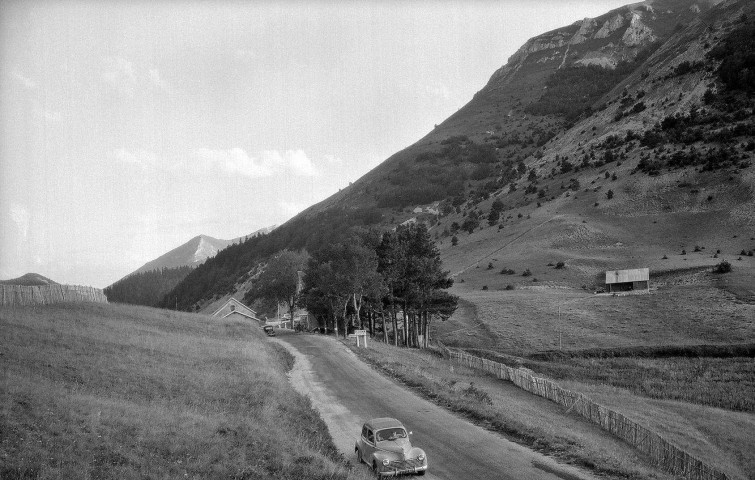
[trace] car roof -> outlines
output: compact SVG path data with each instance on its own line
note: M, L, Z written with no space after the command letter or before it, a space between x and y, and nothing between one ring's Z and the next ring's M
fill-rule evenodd
M379 418L374 418L364 423L370 427L374 430L378 430L386 428L399 427L404 428L403 424L398 420L393 418L387 417L383 417Z

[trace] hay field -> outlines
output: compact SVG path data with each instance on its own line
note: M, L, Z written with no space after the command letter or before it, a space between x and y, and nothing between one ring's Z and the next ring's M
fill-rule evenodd
M732 294L711 286L681 285L655 290L649 295L618 296L596 295L576 289L529 285L510 291L473 291L461 285L451 290L467 302L474 305L474 309L462 311L445 322L436 322L438 339L450 344L472 338L479 340L480 346L508 354L522 356L548 350L577 350L591 348L610 348L638 346L751 343L755 337L755 305L737 302Z
M205 478L310 478L333 479L360 478L359 474L350 472L333 445L326 428L305 397L296 394L284 376L293 359L267 342L251 324L213 319L205 316L123 305L81 304L0 309L0 363L2 367L2 387L0 391L0 478L116 478L120 479Z
M755 357L724 358L652 357L580 358L578 353L588 349L615 350L619 348L652 350L670 346L725 345L752 343L755 338L755 305L739 301L735 295L715 286L708 273L694 269L667 275L651 294L627 296L596 295L577 289L555 286L522 286L512 291L475 290L468 281L453 288L463 298L463 307L447 321L434 323L434 337L447 344L462 347L484 356L503 355L501 361L525 366L544 376L555 379L566 388L579 392L653 429L700 458L739 478L755 478L755 465L750 454L755 447L755 418L752 400L755 396ZM577 358L555 358L550 361L525 358L538 352L572 352Z

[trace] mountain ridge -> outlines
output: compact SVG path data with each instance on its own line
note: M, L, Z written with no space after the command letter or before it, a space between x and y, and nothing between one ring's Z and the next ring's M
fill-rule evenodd
M201 234L145 264L140 268L103 289L110 302L114 302L152 306L158 305L165 296L194 269L213 257L224 249L234 245L239 245L251 238L261 235L266 235L277 227L271 226L256 231L250 234L229 240L223 240Z
M718 91L726 92L716 74L719 61L709 56L739 26L747 23L743 13L752 13L754 6L741 0L692 3L675 0L661 0L630 5L532 38L497 71L472 100L415 143L394 154L350 186L300 213L266 238L242 246L203 265L187 277L172 294L184 308L190 308L203 298L227 294L247 280L250 272L267 256L282 248L309 249L340 240L339 233L352 227L388 229L407 221L425 221L437 237L444 260L452 263L457 254L444 239L459 234L461 224L470 225L468 238L494 252L496 238L483 238L488 227L485 217L494 200L502 201L501 219L490 224L507 229L525 228L526 220L568 212L566 227L580 229L577 218L593 219L629 205L638 214L668 213L674 222L682 222L683 206L705 214L718 212L730 219L742 218L752 200L752 154L746 142L752 138L746 112L752 109L748 95L731 112ZM592 284L600 268L616 268L631 261L631 252L612 258L583 260L591 265L572 270L566 281L572 285ZM712 224L707 219L693 232L686 226L670 237L651 238L657 250L669 249L676 236L679 244L707 235L702 229ZM690 127L697 137L683 140L682 131L673 130L672 123L701 111ZM738 198L720 184L730 177L742 187ZM734 128L736 142L720 143L717 134ZM437 215L412 212L416 207L434 205L441 213ZM580 60L595 60L597 51L612 61L586 65ZM675 183L693 186L681 198L671 185ZM731 223L726 227L730 233L748 226L744 223ZM710 189L712 201L699 193L701 188ZM217 278L221 264L228 278ZM615 241L626 245L630 240L621 237ZM740 216L735 218L725 209L729 207ZM524 48L540 41L539 48ZM466 241L459 241L460 247L469 248ZM239 266L227 269L235 260ZM653 224L642 227L654 231Z
M240 243L251 237L262 234L266 234L276 228L276 226L270 226L258 230L247 235L234 238L229 240L219 239L203 234L197 235L185 243L146 263L133 272L127 275L126 277L136 274L164 268L175 268L187 266L195 267L217 254L217 252L230 245L236 243Z
M0 280L0 284L5 285L39 286L48 285L56 285L59 283L50 279L39 274L30 272L25 274L20 277L12 279L6 280Z

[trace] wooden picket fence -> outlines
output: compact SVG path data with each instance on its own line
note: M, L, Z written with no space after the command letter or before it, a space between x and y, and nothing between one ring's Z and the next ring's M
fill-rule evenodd
M11 306L47 305L57 303L92 302L107 303L107 298L101 289L88 286L68 285L53 284L53 285L32 286L10 285L0 285L0 305Z
M728 476L691 455L645 427L606 407L598 404L581 394L564 389L551 380L534 376L531 371L525 368L513 368L501 363L467 354L467 353L449 349L440 343L441 349L446 357L462 365L487 372L494 375L500 379L509 381L527 391L562 405L584 417L648 455L653 463L667 472L694 480L729 480Z

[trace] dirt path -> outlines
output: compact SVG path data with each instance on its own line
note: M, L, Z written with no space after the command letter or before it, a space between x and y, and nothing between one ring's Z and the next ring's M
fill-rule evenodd
M348 458L354 457L354 443L364 421L370 418L389 416L399 418L413 432L412 442L426 450L429 461L428 479L494 479L572 480L596 478L576 468L562 464L470 423L427 401L383 376L359 360L352 352L330 337L316 335L283 333L275 340L289 350L297 358L290 376L291 383L300 393L308 395L326 423L337 447Z

